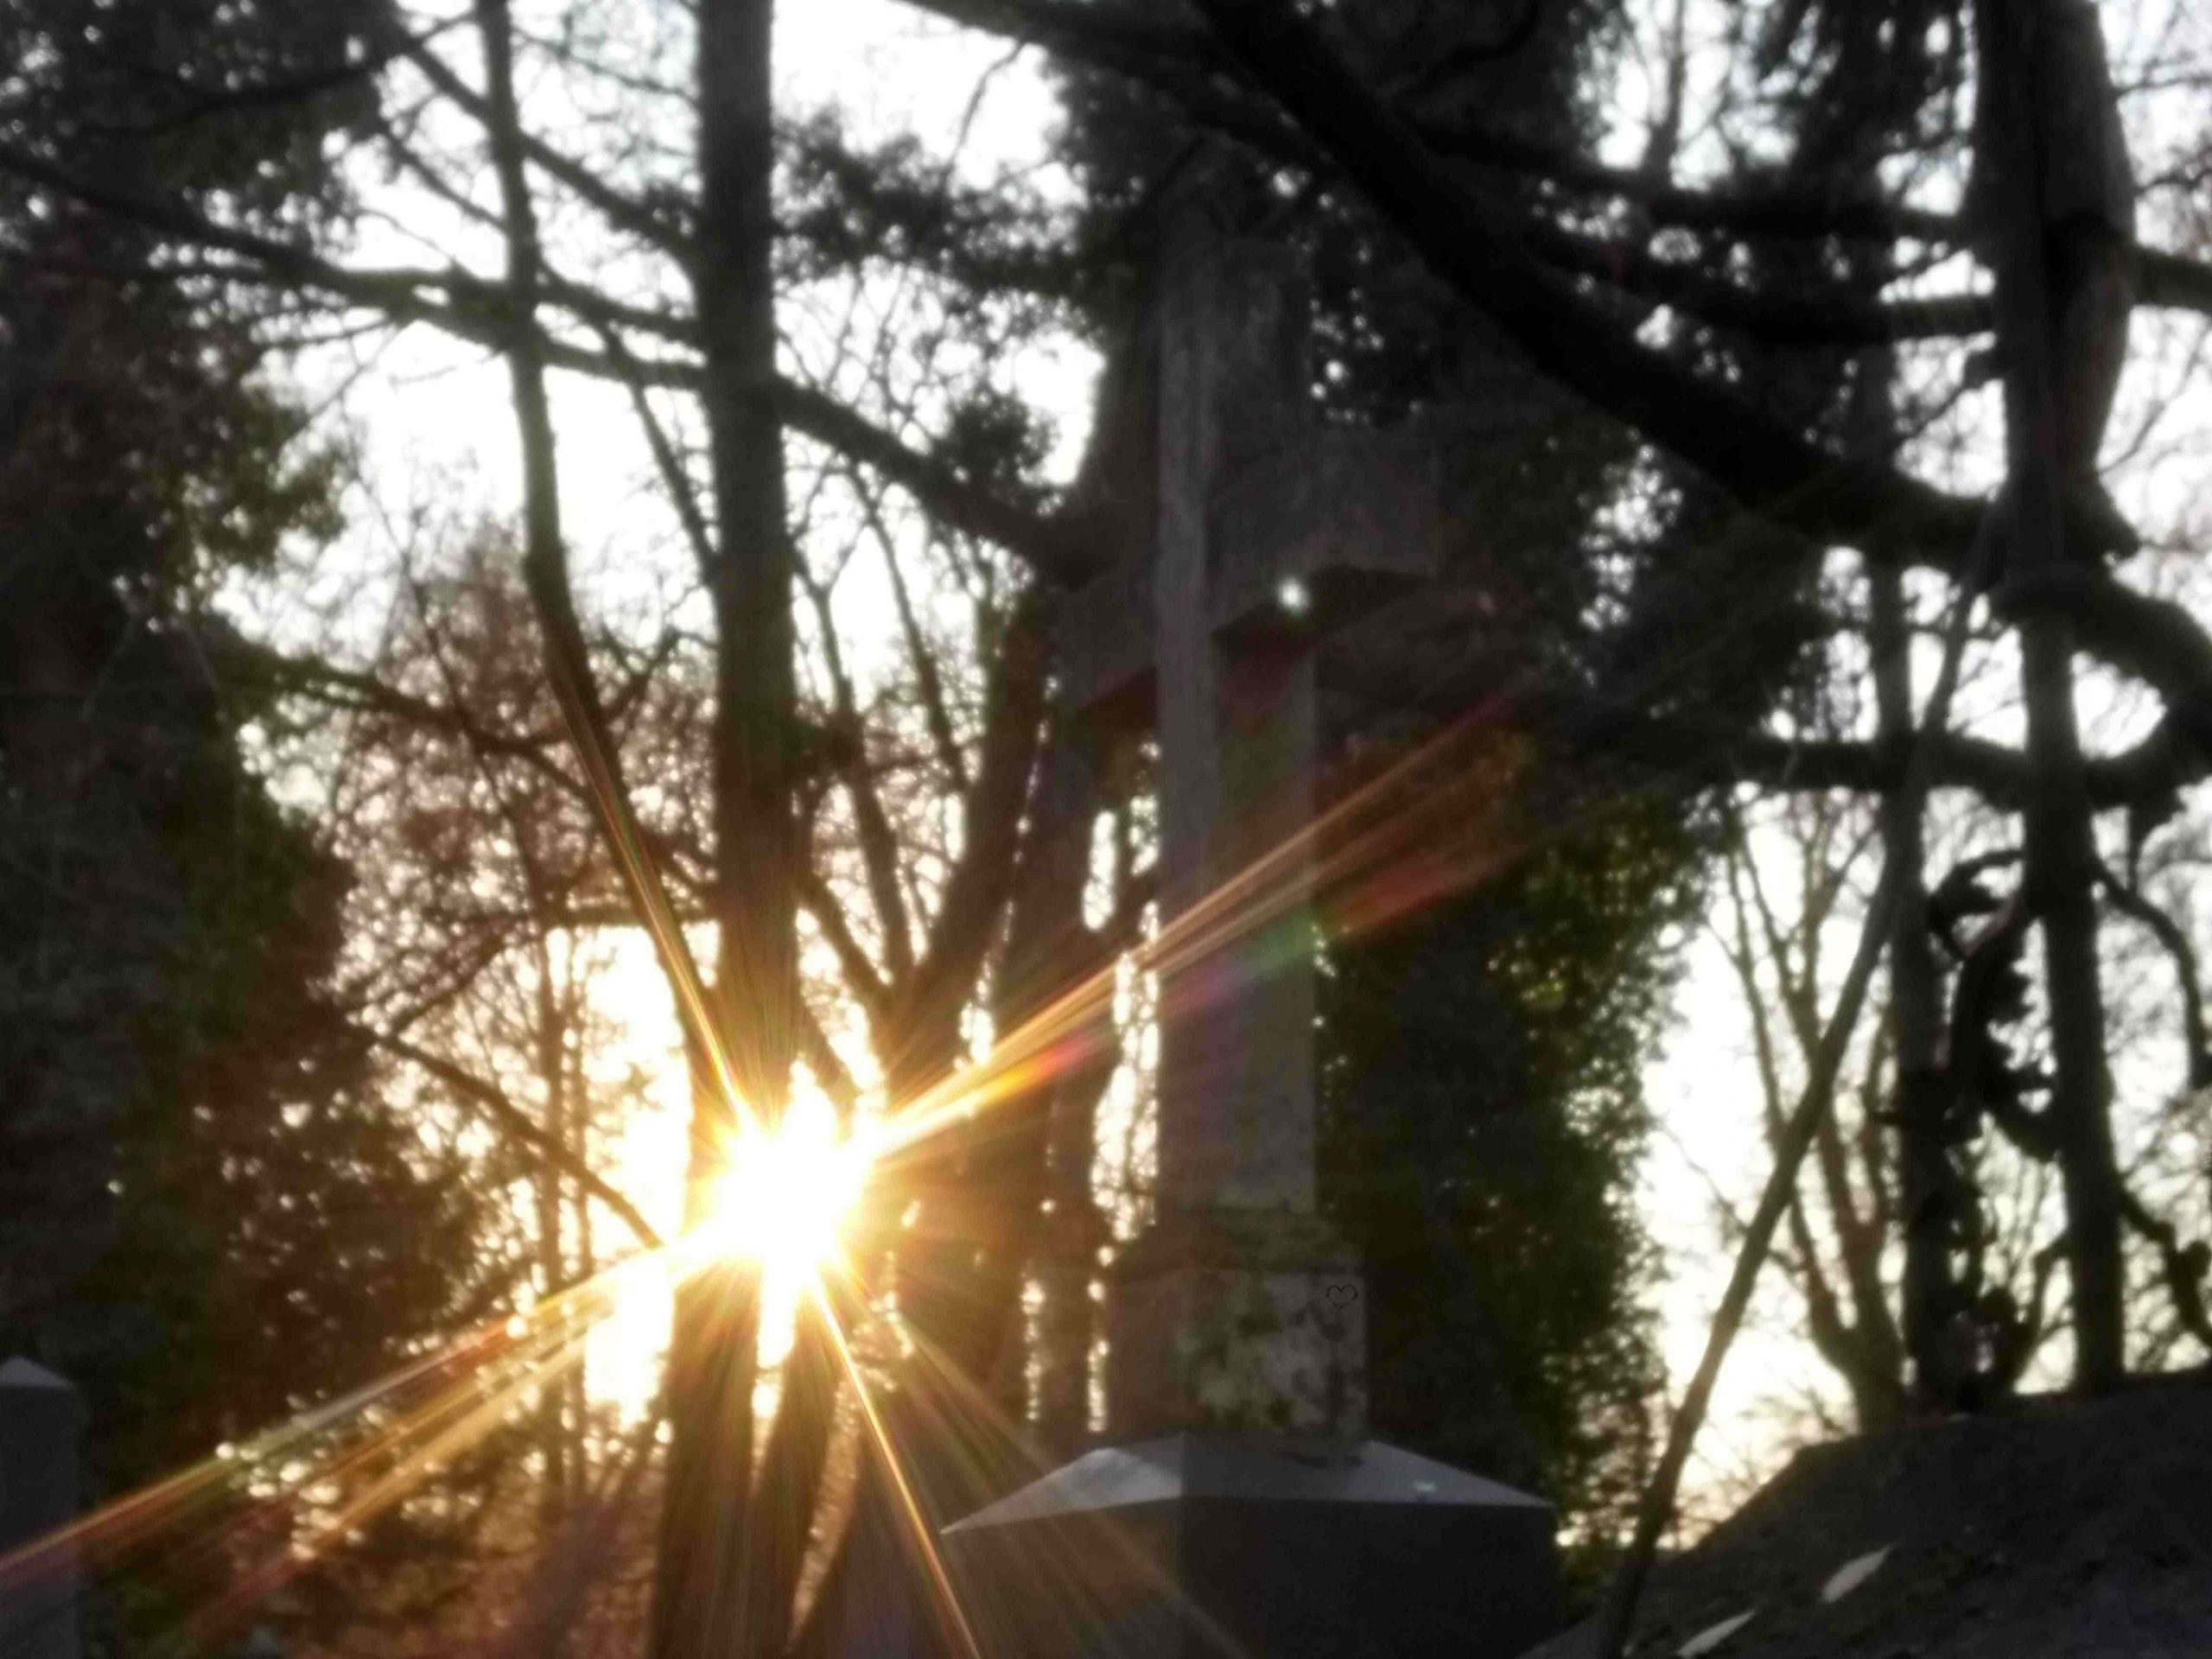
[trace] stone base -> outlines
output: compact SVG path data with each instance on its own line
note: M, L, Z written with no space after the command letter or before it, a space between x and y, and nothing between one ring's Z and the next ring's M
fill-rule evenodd
M990 1659L1510 1659L1559 1629L1561 1616L1550 1508L1535 1498L1375 1441L1326 1441L1193 1433L1093 1452L946 1530L947 1555L966 1611Z
M1116 1262L1111 1282L1106 1380L1109 1421L1147 1434L1197 1428L1356 1438L1364 1427L1364 1308L1357 1256L1324 1222L1298 1212L1217 1211L1179 1213L1135 1242Z

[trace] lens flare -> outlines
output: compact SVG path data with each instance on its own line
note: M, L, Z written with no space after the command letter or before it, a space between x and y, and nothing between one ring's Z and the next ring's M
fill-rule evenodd
M837 1261L842 1250L846 1227L862 1194L870 1166L870 1149L864 1139L840 1135L831 1114L796 1105L773 1129L745 1130L733 1147L712 1207L695 1235L705 1255L743 1262L759 1268L772 1300L776 1289L796 1291Z

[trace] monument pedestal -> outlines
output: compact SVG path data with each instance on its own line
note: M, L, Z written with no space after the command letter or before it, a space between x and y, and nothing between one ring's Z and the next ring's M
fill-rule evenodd
M946 1530L947 1556L988 1659L1513 1659L1560 1628L1560 1605L1550 1507L1530 1497L1374 1440L1308 1440L1211 1430L1096 1450Z
M1355 1254L1328 1224L1308 1212L1220 1209L1172 1212L1118 1258L1112 1275L1109 1420L1172 1430L1093 1451L945 1530L948 1559L988 1659L1511 1659L1557 1630L1561 1618L1551 1508L1536 1498L1364 1437L1363 1286Z

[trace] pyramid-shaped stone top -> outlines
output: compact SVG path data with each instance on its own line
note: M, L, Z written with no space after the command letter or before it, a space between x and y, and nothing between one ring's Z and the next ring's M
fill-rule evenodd
M26 1358L16 1357L0 1363L0 1389L49 1390L73 1395L76 1391L74 1386L60 1376Z
M1094 1450L945 1529L948 1535L1061 1516L1166 1504L1199 1498L1361 1505L1428 1505L1541 1510L1550 1507L1535 1497L1376 1440L1334 1441L1216 1433L1184 1433Z

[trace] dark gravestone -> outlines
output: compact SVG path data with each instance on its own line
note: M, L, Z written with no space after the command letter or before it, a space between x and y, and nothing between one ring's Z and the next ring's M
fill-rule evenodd
M990 1655L1443 1656L1509 1659L1557 1626L1558 1589L1550 1510L1537 1500L1367 1439L1362 1268L1317 1205L1312 827L1318 751L1314 647L1327 629L1433 569L1439 540L1434 441L1421 429L1382 435L1323 427L1308 409L1301 305L1279 251L1225 239L1192 199L1176 210L1147 308L1153 521L1121 564L1071 605L1061 662L1065 699L1102 717L1149 709L1158 738L1161 947L1156 1224L1113 1264L1106 1385L1109 1434L1124 1444L1092 1452L945 1531L955 1576Z
M6 1659L79 1659L78 1570L74 1545L54 1538L77 1518L79 1507L79 1446L83 1409L72 1385L26 1359L16 1358L0 1365L0 1654Z

